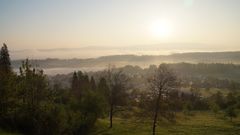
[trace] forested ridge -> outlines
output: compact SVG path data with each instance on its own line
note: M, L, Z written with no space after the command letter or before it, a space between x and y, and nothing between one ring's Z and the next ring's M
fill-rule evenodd
M179 63L183 62L194 63L219 63L232 64L230 63L236 64L240 64L240 54L239 50L234 52L206 52L184 53L179 53L168 55L120 55L104 56L96 58L80 59L76 58L72 59L59 59L55 58L41 59L42 60L36 59L30 60L33 66L39 66L43 68L48 68L69 67L105 67L107 63L111 63L117 66L130 65L128 64L144 67L148 66L152 64L167 63ZM13 68L17 68L21 65L21 61L23 60L13 60L12 63Z

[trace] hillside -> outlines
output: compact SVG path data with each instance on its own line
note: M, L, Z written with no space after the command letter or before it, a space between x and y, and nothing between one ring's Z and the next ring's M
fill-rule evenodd
M132 65L137 65L143 67L150 66L148 65L155 64L159 64L164 62L167 63L177 63L181 62L196 63L227 63L240 64L240 51L235 51L237 52L202 52L184 53L180 53L168 55L144 55L140 56L136 55L118 55L104 56L96 58L80 59L57 59L53 58L37 60L38 59L32 60L31 61L31 62L33 66L37 66L43 68L69 68L90 67L106 67L107 64L113 64L117 66ZM13 60L12 64L13 68L17 68L20 67L21 63L22 60Z

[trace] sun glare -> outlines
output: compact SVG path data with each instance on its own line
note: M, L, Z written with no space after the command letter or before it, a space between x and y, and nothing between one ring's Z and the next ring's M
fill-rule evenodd
M170 23L168 22L170 21L162 20L158 20L153 22L150 24L150 33L155 37L161 37L159 38L169 37L172 33L172 27Z

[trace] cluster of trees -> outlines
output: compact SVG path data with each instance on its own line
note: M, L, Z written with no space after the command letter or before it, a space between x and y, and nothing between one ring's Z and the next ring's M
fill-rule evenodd
M62 87L60 82L51 84L44 72L40 69L32 68L28 59L23 61L18 73L13 72L11 66L11 62L7 46L4 43L0 53L0 127L7 130L16 131L25 134L43 135L48 134L55 135L67 134L71 135L86 134L90 132L98 118L109 117L109 128L114 127L114 121L113 116L121 114L117 112L131 112L132 117L139 116L152 120L152 134L155 135L156 128L158 120L162 119L166 119L170 121L175 121L176 112L182 111L186 114L190 114L194 110L211 110L216 114L222 111L231 119L237 116L236 109L240 109L240 97L236 96L237 94L230 93L225 97L220 93L214 94L210 97L206 98L202 97L200 93L197 85L191 85L191 92L184 92L180 91L183 84L178 77L179 74L170 69L168 64L162 64L159 66L150 66L149 69L142 69L138 67L127 66L124 68L117 69L110 65L104 71L92 73L85 73L78 71L73 73L70 80L68 79L64 81L70 81L70 87ZM145 90L141 90L143 86Z
M231 92L226 95L228 96L224 96L221 92L218 92L212 95L208 98L209 110L210 108L215 115L216 115L222 112L224 113L226 117L229 117L232 122L232 118L238 117L237 116L237 110L240 109L240 95L239 95L235 92Z
M57 84L52 88L42 70L32 68L28 60L22 62L22 65L19 70L19 74L14 73L11 67L11 63L7 46L4 43L0 53L0 127L4 129L19 132L25 134L34 134L38 135L53 134L59 135L60 134L86 134L91 127L92 127L102 111L101 103L94 92L94 87L88 88L85 93L83 97L79 98L79 96L74 94L74 89L70 90L63 90Z
M56 135L63 134L71 134L75 135L82 134L87 134L94 125L96 121L99 117L103 117L109 114L110 122L110 127L112 127L112 120L114 112L124 103L126 77L120 72L115 72L111 67L106 71L106 75L102 77L98 83L96 83L93 77L89 77L88 75L81 72L74 72L71 82L71 88L65 89L61 87L61 84L50 85L46 75L44 75L43 70L32 68L28 60L23 61L18 74L14 72L11 67L11 62L7 46L4 43L0 53L0 127L4 129L19 132L25 134L43 135L48 134Z
M127 97L128 95L126 90L127 82L127 77L120 71L116 71L113 67L109 66L109 67L100 78L97 84L96 85L95 80L92 76L90 80L87 74L83 74L81 71L75 72L73 74L71 86L71 92L77 99L78 100L88 99L89 101L89 94L94 96L95 99L91 99L91 100L95 100L96 104L100 104L99 109L101 109L101 111L98 110L98 113L101 112L103 113L98 116L103 117L107 115L109 116L109 127L112 128L113 124L113 117L114 113L120 110L124 110L123 106L126 105ZM95 121L97 117L97 114L95 114ZM91 108L90 106L89 109Z
M204 63L198 64L182 63L179 63L175 64L166 64L169 68L175 71L175 73L181 81L181 86L184 87L190 87L203 88L207 89L214 88L223 89L236 90L240 89L240 81L239 79L240 75L239 73L240 69L239 65L227 64L202 64ZM139 82L143 82L144 78L147 77L151 77L154 72L157 68L157 66L153 65L151 65L147 68L143 69L137 66L131 66L129 65L122 68L121 68L124 72L133 76L136 82L136 78Z

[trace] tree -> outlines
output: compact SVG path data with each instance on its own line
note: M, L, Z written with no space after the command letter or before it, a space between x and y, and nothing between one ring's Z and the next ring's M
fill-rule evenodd
M212 95L210 98L210 102L214 103L220 107L221 109L225 109L226 108L226 104L222 93L218 91L217 93Z
M229 117L232 123L232 118L238 117L237 116L237 114L234 107L233 106L229 106L225 111L225 116Z
M183 105L183 113L186 115L191 115L191 112L193 109L192 103L189 101L185 101Z
M1 77L4 77L2 76L4 72L4 74L10 73L12 69L11 70L11 65L9 53L7 45L6 45L4 42L0 52L0 69Z
M93 76L91 76L90 84L91 88L91 90L96 90L96 84Z
M108 87L106 79L103 77L101 77L97 86L97 88L96 92L98 95L102 100L103 104L102 109L103 107L103 116L109 112L108 110L109 100L109 87Z
M87 74L84 74L80 71L77 72L74 72L72 77L71 92L71 96L69 106L68 114L70 119L69 120L71 124L73 134L86 134L94 125L94 124L99 116L102 115L103 109L104 104L103 99L96 90L96 86L95 81L93 77L92 76L90 82Z
M161 106L164 100L168 95L169 91L174 90L176 89L178 85L178 81L176 76L165 64L161 64L156 70L152 78L149 79L150 88L152 96L151 98L155 101L154 108L152 131L152 134L155 135L155 131L158 117L158 115L160 111Z
M212 111L214 113L215 117L216 115L219 111L220 109L219 105L214 102L212 103L210 103L209 106Z
M226 97L226 105L229 106L235 106L233 105L237 104L237 100L235 96L237 94L235 94L231 92L230 91Z
M81 94L79 93L81 93L79 89L79 80L77 72L74 72L73 75L71 85L72 94L76 95L76 96L80 97Z
M74 72L73 75L71 82L71 86L72 92L73 95L80 99L81 99L83 95L87 93L87 91L92 90L92 87L87 74L84 74L80 71L76 72ZM94 83L96 82L93 79Z
M237 101L236 106L239 110L240 108L240 96L239 94L236 98Z
M20 67L20 74L18 80L19 78L20 85L23 87L20 87L20 93L24 93L20 96L22 96L23 102L24 104L28 105L29 109L33 110L32 111L36 110L39 105L41 102L42 101L47 100L50 93L49 94L48 83L46 77L43 73L43 70L36 69L31 67L31 66L28 59L25 59L27 60L22 62L22 67Z
M48 111L51 111L54 107L54 105L52 105L52 98L53 96L48 86L48 83L46 77L43 73L43 70L36 69L31 67L31 66L28 59L27 60L22 62L22 66L20 68L20 74L17 79L18 79L17 88L19 104L18 114L16 119L19 126L23 128L19 129L23 132L38 134L43 134L43 131L48 127L46 127L44 122L47 118L45 117L48 117Z
M106 78L109 90L107 95L108 97L109 111L109 119L110 123L109 128L112 128L113 124L113 116L116 111L118 111L119 107L123 106L126 101L127 94L126 91L127 80L128 80L125 74L121 71L116 71L114 68L114 67L109 66L106 73Z
M99 82L98 85L98 92L104 97L106 101L108 101L109 95L108 96L109 92L109 87L108 87L106 79L103 77L101 77Z
M10 99L12 98L10 98L13 93L13 89L9 88L11 85L12 81L14 78L15 77L13 73L12 72L11 63L8 49L6 44L4 42L3 45L0 51L0 116L6 115L4 117L7 115L9 108L10 105L11 107Z

